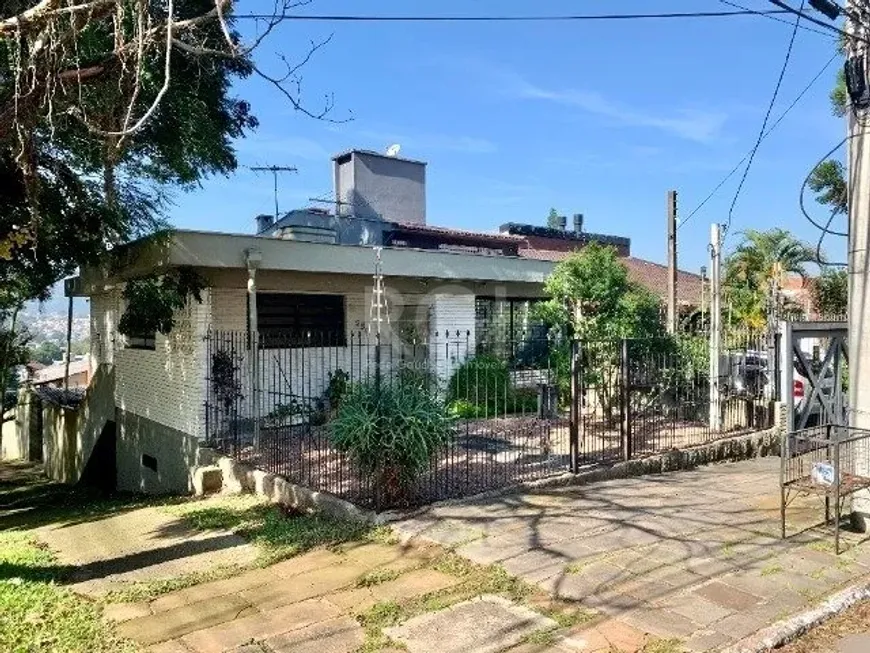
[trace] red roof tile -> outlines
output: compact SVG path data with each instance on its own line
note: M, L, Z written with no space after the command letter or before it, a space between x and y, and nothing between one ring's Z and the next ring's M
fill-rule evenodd
M629 278L662 298L666 298L668 285L667 276L667 266L635 257L624 257L620 259L627 269ZM679 304L699 306L701 302L702 288L702 279L699 275L679 270L677 276L677 299ZM549 261L562 261L574 252L535 249L520 249L520 257Z

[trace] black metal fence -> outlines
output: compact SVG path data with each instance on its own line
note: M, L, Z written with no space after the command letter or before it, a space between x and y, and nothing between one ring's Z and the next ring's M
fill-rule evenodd
M709 352L706 338L575 342L536 330L509 341L458 331L433 334L426 343L394 334L386 338L364 331L349 334L261 333L254 348L246 332L211 332L207 336L207 372L206 431L209 444L231 455L316 490L329 492L361 505L381 510L466 496L599 463L700 444L735 432L768 426L772 416L767 399L769 384L752 374L754 352L748 343L726 358L729 377L740 378L743 388L724 388L720 426L710 420ZM425 395L425 403L449 416L449 435L402 486L400 492L384 490L388 482L338 431L352 419L349 392L375 383L375 394ZM741 370L738 376L731 374L732 358ZM378 434L382 437L403 437L402 433Z

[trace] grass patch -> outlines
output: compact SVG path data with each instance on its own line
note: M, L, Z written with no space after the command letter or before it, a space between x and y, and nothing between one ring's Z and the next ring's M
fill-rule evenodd
M351 521L344 521L317 514L288 514L279 507L253 495L216 497L174 505L166 508L171 513L185 519L195 528L202 530L222 529L234 532L256 545L260 551L257 562L260 566L267 566L321 546L334 548L351 541L387 542L393 535L389 529Z
M103 601L107 603L125 603L151 601L162 595L194 586L202 583L226 579L244 572L246 568L242 566L229 566L225 567L218 567L202 572L194 572L166 579L150 581L139 581L131 583L122 589L110 590L104 595Z
M590 621L594 614L566 602L551 599L548 595L520 579L511 576L499 565L482 566L475 564L450 551L432 561L430 568L458 578L461 582L451 587L405 601L392 601L379 603L357 617L366 632L366 641L360 651L367 653L396 645L383 635L382 629L401 623L415 616L425 613L439 611L482 595L498 595L519 604L523 604L556 621L558 628L544 629L555 633L560 628L566 628ZM544 637L543 633L536 632L531 636Z
M104 623L100 606L57 585L58 578L52 555L42 547L27 533L8 531L0 534L0 650L14 652L47 652L131 653L136 650L133 644L117 637L110 626Z
M357 619L365 631L365 640L362 646L358 649L356 653L372 653L391 647L405 648L404 646L398 645L383 633L383 629L396 625L408 618L408 613L405 607L394 601L378 602L367 611L357 617Z
M824 541L816 541L807 545L807 548L814 551L824 553L834 553L834 545L832 542Z
M809 577L814 580L820 580L824 578L826 573L826 568L819 568L809 574Z
M557 629L551 627L538 629L529 633L523 637L523 643L535 645L546 646L553 645L558 638Z
M735 543L731 542L725 542L722 547L720 553L723 557L728 558L733 556L735 551Z
M373 587L389 581L394 580L400 576L400 572L395 569L375 569L365 574L358 579L356 583L356 587L361 588Z
M763 577L767 577L775 575L783 572L784 570L782 566L778 564L771 564L766 566L761 570L760 575Z
M641 652L642 653L682 653L684 650L681 640L675 638L667 639L656 638L646 643Z

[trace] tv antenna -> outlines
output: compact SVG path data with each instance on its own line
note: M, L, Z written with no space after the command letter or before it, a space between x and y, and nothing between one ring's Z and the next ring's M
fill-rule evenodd
M274 202L275 204L275 216L276 222L279 218L278 189L278 174L286 172L298 172L297 167L285 166L279 166L273 165L271 166L253 166L249 167L250 170L256 172L271 172L273 176Z

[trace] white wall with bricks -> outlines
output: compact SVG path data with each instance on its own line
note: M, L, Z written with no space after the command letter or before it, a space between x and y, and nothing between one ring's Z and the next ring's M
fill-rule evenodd
M203 408L205 400L205 344L204 339L211 315L210 292L202 292L202 304L193 301L177 313L173 330L169 335L156 334L154 350L126 348L126 338L118 332L118 322L125 306L120 289L91 297L90 329L91 333L91 356L94 364L115 364L115 399L117 408L149 419L166 426L198 437L203 434Z
M168 335L156 334L154 350L118 347L114 354L116 373L116 404L119 408L196 437L204 436L204 410L206 381L205 338L211 314L211 294L205 290L201 295L202 302L189 301L186 307L176 313L174 327Z
M449 381L456 369L468 359L474 356L476 339L475 295L470 293L462 294L439 294L434 296L432 306L432 316L430 320L430 341L432 345L430 349L431 363L440 382L444 383Z

